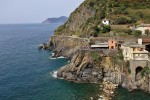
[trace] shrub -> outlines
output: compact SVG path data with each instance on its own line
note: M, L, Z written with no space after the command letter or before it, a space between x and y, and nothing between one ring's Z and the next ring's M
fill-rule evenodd
M140 18L144 18L144 14L140 11L139 11L135 14Z
M134 33L134 36L138 37L142 35L142 32L139 30L135 30L137 31L134 31L133 35Z
M125 29L125 33L130 34L128 35L132 35L132 30L131 29L127 29L126 31Z
M118 18L113 22L116 24L127 24L131 22L131 21L124 17L120 17Z
M106 15L104 10L101 10L99 17L100 19L104 19Z
M56 31L55 29L55 33L58 33L62 31L65 27L65 25L62 25L58 27Z
M96 43L92 40L94 39L90 39L89 45L92 45Z
M150 68L149 67L145 67L142 71L141 73L142 77L146 75L149 75L150 73Z
M111 27L109 25L105 25L105 27L104 25L101 31L102 33L106 33L111 31Z

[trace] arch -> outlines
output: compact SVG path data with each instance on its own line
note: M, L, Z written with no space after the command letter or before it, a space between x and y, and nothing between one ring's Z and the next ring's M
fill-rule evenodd
M142 71L144 69L142 67L138 66L136 69L136 75Z
M135 70L135 80L137 81L141 79L141 73L143 69L141 66L138 66Z
M147 44L146 46L145 44L146 50L150 52L150 44Z

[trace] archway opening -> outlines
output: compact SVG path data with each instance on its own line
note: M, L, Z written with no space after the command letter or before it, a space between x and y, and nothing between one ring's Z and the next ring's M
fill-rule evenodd
M142 79L141 73L143 69L143 68L139 66L139 67L136 68L136 72L135 79L137 81L141 79Z
M146 45L145 44L146 50L150 52L150 44Z

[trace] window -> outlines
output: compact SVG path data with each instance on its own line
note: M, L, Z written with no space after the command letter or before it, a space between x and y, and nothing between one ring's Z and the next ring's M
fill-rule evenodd
M112 47L111 45L111 49L114 49L113 45Z

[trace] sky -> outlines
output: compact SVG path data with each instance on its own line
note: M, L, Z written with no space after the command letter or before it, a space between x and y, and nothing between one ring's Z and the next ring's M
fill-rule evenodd
M69 16L71 12L75 10L84 0L0 0L0 24L18 23L40 23L48 18L55 17L65 16Z

